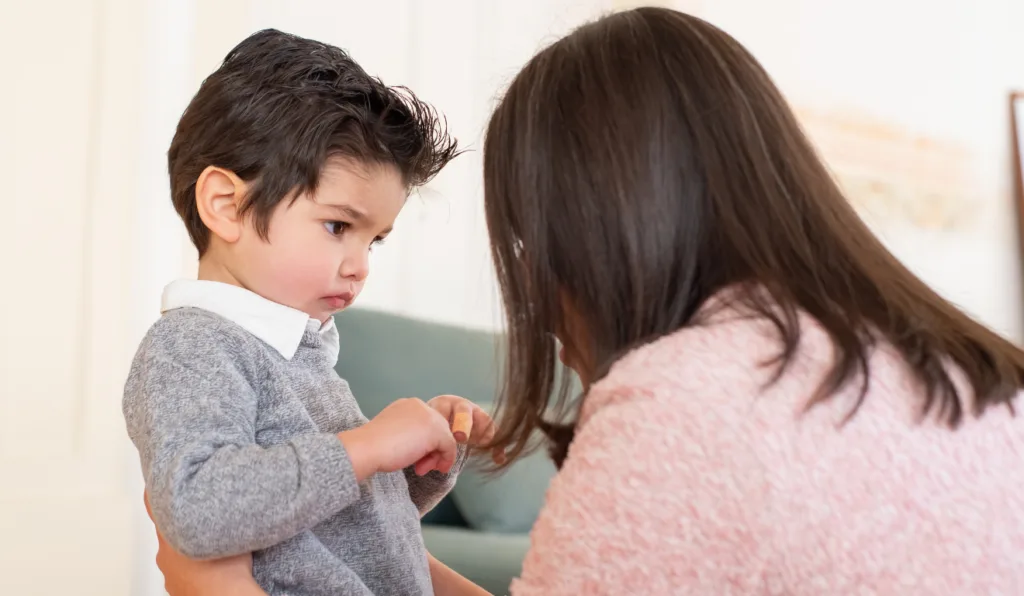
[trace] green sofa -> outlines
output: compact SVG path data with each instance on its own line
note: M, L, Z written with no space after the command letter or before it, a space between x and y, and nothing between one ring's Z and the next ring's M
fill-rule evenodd
M336 371L347 380L364 414L371 418L393 400L411 396L425 399L442 394L462 395L488 408L495 397L501 361L499 338L494 334L426 322L364 309L351 309L337 315L341 349ZM542 503L547 484L556 471L542 452L516 463L502 476L490 480L473 466L464 471L452 493L423 519L423 534L427 549L441 561L494 594L507 594L509 582L520 573L522 561L529 544L528 532Z

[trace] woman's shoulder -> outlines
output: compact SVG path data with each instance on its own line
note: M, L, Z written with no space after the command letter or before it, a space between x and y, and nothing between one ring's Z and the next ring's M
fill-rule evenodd
M786 365L780 368L785 345L774 323L741 307L725 306L692 324L635 349L621 358L587 395L580 418L581 427L600 410L621 402L643 402L648 410L678 413L695 424L708 423L720 428L722 423L735 422L734 427L751 432L751 426L771 427L776 434L803 433L815 428L828 433L856 419L856 426L865 425L903 431L929 418L920 411L927 395L912 369L894 346L881 339L868 350L867 381L855 375L827 399L810 409L813 398L834 367L835 348L828 334L811 315L797 310L799 340ZM951 369L950 374L967 400L970 392L958 369ZM1002 409L984 417L986 423L995 423L1009 414Z
M783 368L779 368L785 348L777 327L769 320L751 313L746 308L724 305L692 324L635 349L620 359L603 379L593 385L581 411L581 425L601 409L622 401L643 401L651 409L664 408L698 420L758 420L781 429L819 423L834 429L864 397L866 409L903 423L915 418L920 401L913 396L921 391L898 352L884 341L875 345L870 355L867 395L861 396L862 383L856 377L809 415L808 405L834 366L834 345L825 331L813 317L799 310L796 314L799 331L798 345Z
M729 408L727 397L751 396L760 393L772 380L782 348L778 332L771 322L733 307L717 309L698 323L689 325L630 351L611 367L608 374L593 386L585 401L583 419L599 409L621 400L643 400L658 402L683 400L695 405L702 402L701 409L716 405ZM813 384L831 360L831 345L817 325L801 316L801 345L786 371L787 383Z

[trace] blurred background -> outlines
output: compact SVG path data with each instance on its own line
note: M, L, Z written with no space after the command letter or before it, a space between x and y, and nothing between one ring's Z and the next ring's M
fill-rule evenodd
M926 0L699 0L651 3L605 0L376 0L55 0L35 3L0 0L0 286L0 594L88 594L149 596L163 593L154 565L155 541L144 513L136 455L125 434L120 409L122 387L133 352L147 327L157 318L162 287L175 278L194 276L196 257L171 206L164 157L178 118L201 81L236 43L258 29L272 27L338 45L387 83L406 85L442 111L467 152L411 201L386 245L377 250L361 307L439 323L500 332L501 313L487 249L481 190L481 131L504 86L533 53L577 25L605 13L644 4L661 4L699 15L734 35L760 60L785 93L862 215L899 257L950 300L1016 342L1024 338L1009 96L1024 85L1024 2L1009 0L937 3Z

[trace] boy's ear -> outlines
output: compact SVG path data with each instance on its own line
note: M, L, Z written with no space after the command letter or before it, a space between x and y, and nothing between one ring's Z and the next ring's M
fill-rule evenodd
M202 221L211 232L226 242L233 243L240 238L244 222L239 211L247 189L246 184L233 171L208 165L198 177L195 188L195 194L198 212Z

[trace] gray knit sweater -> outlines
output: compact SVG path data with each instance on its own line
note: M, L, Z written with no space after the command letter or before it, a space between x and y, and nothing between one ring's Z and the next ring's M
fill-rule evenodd
M366 423L347 383L336 375L330 350L325 349L315 322L311 321L293 358L289 360L231 321L198 308L183 308L167 312L150 330L136 354L125 389L123 408L129 434L139 452L154 519L170 545L192 558L216 558L254 551L254 578L270 595L421 595L433 593L418 519L448 492L464 456L448 476L434 472L420 478L411 471L377 475L358 485L348 455L335 434Z

